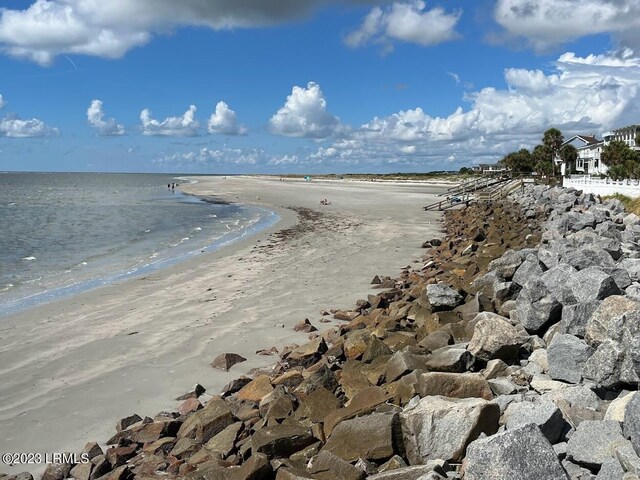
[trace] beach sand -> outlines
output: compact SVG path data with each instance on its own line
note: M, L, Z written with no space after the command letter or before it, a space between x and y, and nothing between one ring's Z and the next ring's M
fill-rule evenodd
M256 350L306 341L307 335L294 332L291 327L306 317L321 330L342 322L319 323L322 309L354 307L355 301L372 292L370 281L375 274L395 276L421 254L421 242L439 235L439 212L424 212L421 207L436 200L435 195L444 191L442 184L281 180L274 178L238 177L197 177L198 183L180 186L185 193L216 196L222 200L259 205L276 211L282 218L276 226L214 253L204 253L170 268L45 305L0 319L0 448L1 452L39 452L79 451L87 441L105 442L114 432L117 420L134 413L151 416L162 410L175 410L180 402L173 400L198 382L207 388L207 394L217 394L226 383L251 369L275 363L277 357L255 355ZM249 359L225 373L211 368L210 361L223 352L239 353ZM0 472L43 471L43 467L0 465ZM319 204L326 197L331 205Z

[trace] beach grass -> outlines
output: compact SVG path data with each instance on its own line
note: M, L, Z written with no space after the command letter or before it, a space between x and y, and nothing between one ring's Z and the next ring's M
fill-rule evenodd
M606 200L611 198L619 200L623 205L626 211L630 213L635 213L636 215L640 215L640 198L633 198L620 194L616 193L616 194L605 197Z

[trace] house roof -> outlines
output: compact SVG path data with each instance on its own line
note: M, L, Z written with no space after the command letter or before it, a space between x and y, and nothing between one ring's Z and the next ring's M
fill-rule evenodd
M583 142L585 146L589 145L593 145L602 142L595 137L596 136L588 135L575 135L563 142L563 146L569 144L575 140L579 140Z

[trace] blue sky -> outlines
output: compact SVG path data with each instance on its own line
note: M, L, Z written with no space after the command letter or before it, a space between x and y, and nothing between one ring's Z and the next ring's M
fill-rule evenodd
M535 145L546 128L556 126L566 134L595 133L640 121L640 33L640 4L635 0L496 0L435 2L409 1L250 0L231 2L220 0L110 0L3 0L0 9L0 170L71 171L151 171L217 173L387 172L456 169L476 163L498 160L509 151Z

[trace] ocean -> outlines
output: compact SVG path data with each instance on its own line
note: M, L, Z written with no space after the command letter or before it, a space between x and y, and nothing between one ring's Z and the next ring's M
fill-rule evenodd
M279 218L274 212L255 207L217 202L213 199L201 199L168 189L167 184L188 182L185 178L163 174L37 173L0 173L0 316L155 270L168 267L204 251L213 251L274 224Z

